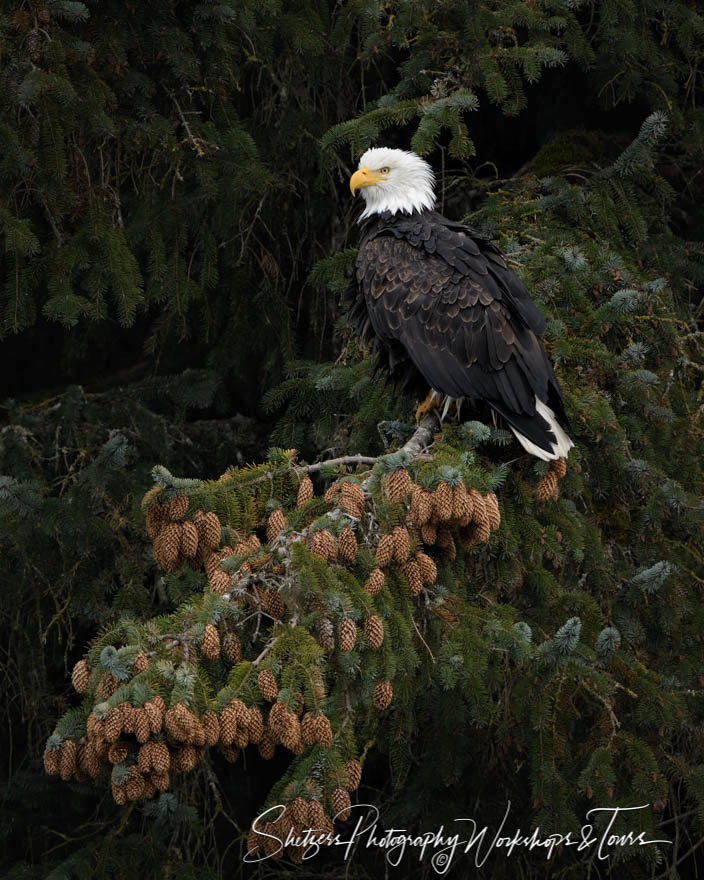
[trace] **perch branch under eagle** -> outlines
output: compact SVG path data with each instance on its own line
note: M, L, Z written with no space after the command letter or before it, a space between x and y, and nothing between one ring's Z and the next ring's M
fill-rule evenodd
M573 444L560 423L567 424L561 389L540 340L546 324L526 288L488 237L435 212L434 176L430 165L415 154L397 149L373 148L363 154L349 184L353 194L360 189L366 204L360 219L362 233L356 264L358 290L350 312L364 340L372 340L393 379L405 385L430 387L430 393L418 412L444 401L443 418L452 402L459 407L463 399L485 401L506 422L526 451L546 461L566 457Z

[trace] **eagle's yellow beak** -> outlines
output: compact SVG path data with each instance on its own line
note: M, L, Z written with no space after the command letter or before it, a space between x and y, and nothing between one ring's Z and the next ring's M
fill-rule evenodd
M353 195L357 191L355 190L373 185L386 179L385 177L370 171L367 167L363 167L355 172L350 179L350 189Z

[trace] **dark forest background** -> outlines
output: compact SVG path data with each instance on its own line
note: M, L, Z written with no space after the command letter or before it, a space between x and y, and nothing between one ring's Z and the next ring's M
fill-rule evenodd
M492 235L525 280L549 321L545 344L558 367L577 443L559 513L515 513L512 535L482 562L516 614L541 620L537 643L559 630L574 649L565 620L578 615L594 649L583 664L607 663L606 628L616 628L622 661L608 673L639 697L617 713L634 738L610 756L578 698L550 708L561 725L582 712L581 751L555 746L567 765L553 821L569 824L593 802L650 803L649 823L676 841L660 859L639 853L619 866L619 877L683 877L704 859L702 473L704 214L704 19L694 2L675 0L467 0L187 2L5 2L0 5L0 534L2 690L0 841L3 877L237 877L242 870L239 839L287 764L285 759L213 765L184 780L160 809L114 806L105 786L48 777L41 756L58 717L77 704L69 676L92 638L125 617L139 621L174 613L185 596L155 567L140 505L156 463L183 478L216 480L226 469L264 461L270 447L296 448L304 459L387 452L378 423L399 431L411 423L414 401L393 396L354 339L341 305L357 240L355 203L347 185L360 153L371 144L415 149L431 162L438 176L439 209ZM407 715L410 761L402 772L385 739L368 754L359 798L384 803L395 822L434 829L442 809L461 816L497 786L492 818L511 791L526 828L541 805L508 730L467 708L461 735L448 722L470 680L451 680L442 696ZM603 866L571 860L496 865L484 876L602 876ZM506 505L537 472L531 460L511 473ZM380 857L359 855L349 870L379 877ZM440 751L463 753L442 779L433 772ZM537 698L516 688L517 716ZM331 875L346 868L332 857L316 868ZM499 442L485 457L494 468L504 454ZM431 876L429 866L407 863L405 870Z

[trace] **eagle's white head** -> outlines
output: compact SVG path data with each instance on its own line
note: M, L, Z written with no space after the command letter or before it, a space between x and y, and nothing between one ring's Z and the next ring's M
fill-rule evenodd
M350 188L353 194L360 188L366 204L360 220L384 211L408 213L433 209L436 200L434 192L434 176L431 166L415 153L398 149L386 148L371 148L360 157L358 169L350 178Z

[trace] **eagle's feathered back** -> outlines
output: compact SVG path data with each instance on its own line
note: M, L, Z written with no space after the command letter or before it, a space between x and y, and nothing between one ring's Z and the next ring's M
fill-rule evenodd
M394 379L413 382L417 371L429 387L452 398L483 399L508 422L526 449L544 459L565 455L572 444L553 416L567 423L560 387L539 338L546 324L523 284L490 240L469 227L452 222L432 210L409 214L382 212L364 222L356 267L359 290L350 312L364 338L374 339Z

